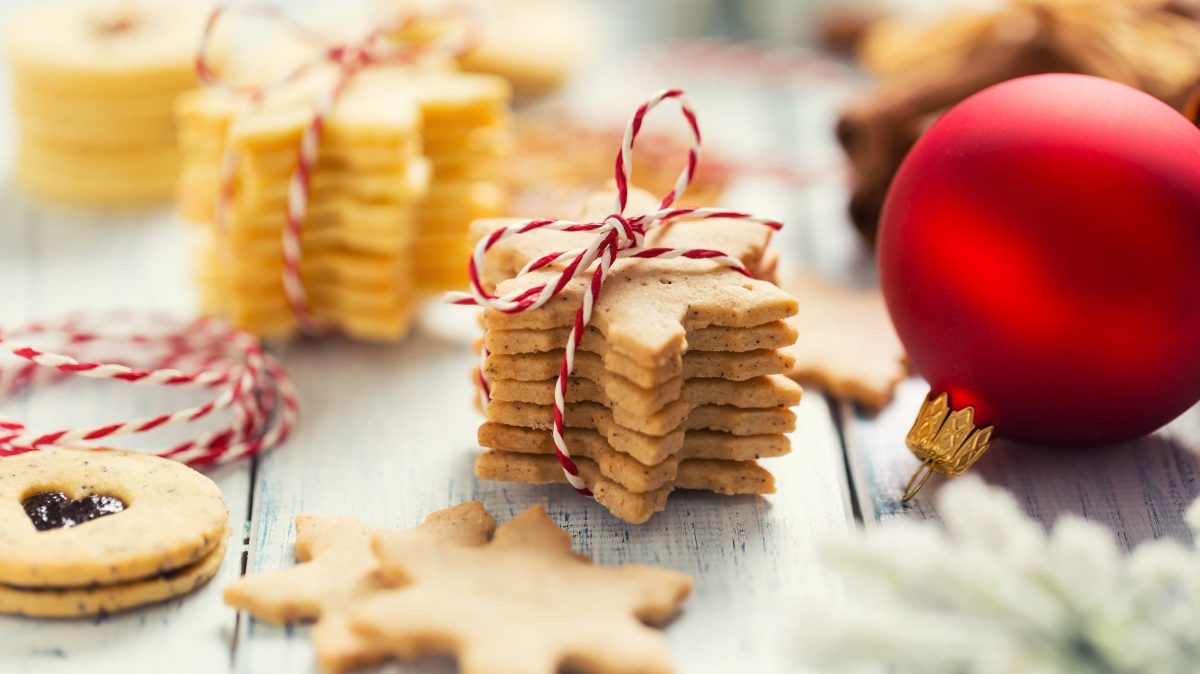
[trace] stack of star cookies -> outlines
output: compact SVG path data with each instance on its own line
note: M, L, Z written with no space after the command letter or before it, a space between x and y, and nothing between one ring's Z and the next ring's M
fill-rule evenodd
M427 292L462 287L466 282L464 261L469 254L467 232L472 221L504 214L507 203L507 188L503 185L505 157L512 145L510 104L511 90L507 82L496 76L447 71L443 72L411 72L403 90L416 101L422 113L422 134L424 153L433 168L429 194L417 210L418 230L416 273L419 287Z
M770 282L748 277L708 260L618 260L603 288L577 354L566 394L565 441L585 483L599 502L623 520L639 524L663 508L672 489L698 489L724 494L760 494L774 491L774 479L756 460L786 454L801 389L786 377L794 358L783 351L797 336L786 319L797 312L796 300ZM492 395L477 437L486 450L476 462L479 477L538 484L565 480L552 441L554 388L571 326L591 277L574 278L559 297L538 309L512 314L489 310L483 313L485 357L482 367ZM650 233L647 246L712 248L740 259L754 276L772 272L773 256L765 254L771 231L762 225L735 220L710 220L673 225ZM484 277L503 296L558 278L557 269L513 277L527 262L550 252L580 248L589 235L546 231L512 237L493 247L485 261ZM477 222L473 234L483 236L510 221ZM604 217L600 202L585 217Z
M355 74L324 120L306 200L307 210L300 232L300 275L311 313L322 323L361 339L389 341L402 337L409 328L415 303L417 216L429 190L430 168L422 153L421 114L411 95L411 74L403 69L382 67ZM260 101L250 101L214 88L182 96L177 107L184 166L178 194L181 213L194 224L197 276L205 311L224 316L241 328L270 338L294 333L299 325L284 284L284 231L293 176L297 172L302 135L313 119L315 101L336 85L336 72L319 71ZM221 176L224 169L230 189L223 194Z
M4 458L0 480L0 614L61 618L102 615L173 598L195 590L215 575L224 559L228 534L228 513L217 486L208 478L182 464L155 456L117 451L62 450L40 451Z
M20 136L15 178L27 192L49 199L90 204L124 204L150 202L170 198L179 164L172 113L173 99L181 92L196 85L193 63L195 44L207 13L205 5L194 2L164 3L134 3L99 0L55 0L30 4L29 9L16 15L6 26L6 45L13 76L16 118Z

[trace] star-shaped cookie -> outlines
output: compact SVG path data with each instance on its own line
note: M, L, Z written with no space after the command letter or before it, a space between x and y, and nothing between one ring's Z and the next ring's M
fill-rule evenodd
M797 330L797 341L785 350L796 358L790 376L803 383L814 383L826 389L834 396L851 400L875 411L890 403L896 386L908 373L905 352L890 321L882 296L878 290L851 290L832 286L809 276L797 276L786 287L796 295L799 305L798 314L790 319Z
M570 536L556 526L541 507L534 507L498 529L492 542L477 546L432 546L401 533L376 533L373 544L385 579L403 587L367 598L355 606L348 617L354 629L376 646L407 657L436 652L455 655L462 674L553 674L565 667L597 674L672 672L667 644L658 631L648 626L670 620L691 590L690 578L672 570L636 565L617 567L594 566L590 560L572 552Z
M347 608L357 601L392 587L379 572L379 565L371 549L372 536L379 531L357 520L301 514L296 519L296 566L278 571L245 577L227 588L224 597L226 603L272 624L316 621L310 634L319 663L325 671L341 671L378 662L392 652L363 639L350 629L346 617ZM453 545L479 545L486 542L495 528L495 522L479 502L468 502L431 514L420 527L390 534L417 546Z

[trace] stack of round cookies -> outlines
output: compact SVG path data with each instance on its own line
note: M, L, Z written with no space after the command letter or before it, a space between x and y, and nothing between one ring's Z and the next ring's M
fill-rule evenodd
M6 31L7 51L13 72L14 94L20 138L15 176L22 187L33 194L56 200L94 204L129 204L166 199L171 195L179 164L172 113L174 98L196 84L193 62L196 41L207 14L206 6L188 2L121 3L96 0L56 0L35 4L12 19Z

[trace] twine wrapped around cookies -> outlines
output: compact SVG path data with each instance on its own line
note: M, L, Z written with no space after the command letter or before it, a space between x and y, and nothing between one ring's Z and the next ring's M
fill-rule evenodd
M784 225L780 222L726 209L673 207L676 200L685 192L695 173L699 160L701 134L693 109L681 89L667 89L658 93L638 107L626 129L622 143L615 160L616 203L614 212L600 222L585 223L565 220L529 220L497 229L478 243L468 264L469 292L449 292L445 298L449 303L483 307L509 314L538 309L561 293L573 278L586 275L596 262L582 304L575 315L554 389L553 424L552 435L558 460L570 485L581 495L592 496L572 458L564 438L565 394L574 365L575 354L612 265L621 258L656 259L682 258L712 261L750 277L741 261L716 249L647 247L644 240L648 232L676 221L711 219L738 219L762 224L777 231ZM661 199L658 209L650 213L633 216L625 215L632 169L633 147L647 113L666 100L676 100L691 132L692 140L686 163L673 188ZM491 293L483 285L481 271L487 251L506 238L542 229L567 232L595 232L595 238L584 248L550 253L530 262L518 273L517 277L569 259L555 280L502 296ZM479 376L483 402L487 403L488 382L481 366Z
M36 323L0 332L0 351L25 361L16 366L0 368L0 397L14 396L39 383L51 383L73 376L127 383L134 386L209 390L218 392L211 401L172 412L96 426L41 432L30 430L24 423L0 416L0 457L62 446L92 448L119 436L143 433L168 426L192 423L226 411L232 415L231 423L206 435L148 452L195 466L224 463L256 454L283 443L294 427L299 413L291 381L279 362L262 350L257 338L214 320L203 318L181 323L165 317L146 317L158 330L117 332L117 326L134 325L129 314L113 314L93 319L73 317L54 322ZM116 362L100 362L101 354L119 353L123 348L147 364L142 368ZM54 343L55 351L26 344L25 340Z
M343 92L357 73L370 66L392 64L416 64L427 61L449 61L472 49L478 38L475 23L460 7L449 7L436 14L425 12L408 12L370 30L357 40L333 44L317 32L297 22L274 5L253 5L235 8L240 14L271 20L312 49L314 55L268 83L253 85L236 85L220 77L212 67L210 54L216 27L222 18L235 9L222 5L214 9L205 27L196 58L196 70L202 85L218 88L256 103L323 66L334 66L339 72L334 84L317 99L297 151L297 167L289 179L285 222L282 233L283 264L282 279L285 296L302 330L311 334L326 332L328 327L320 323L311 310L301 274L301 232L307 213L313 172L318 160L324 123ZM234 193L234 180L239 161L237 150L230 145L225 148L219 167L218 199L214 212L214 226L219 231L226 230ZM398 43L391 37L429 20L457 20L463 30L449 32L437 39L421 43Z

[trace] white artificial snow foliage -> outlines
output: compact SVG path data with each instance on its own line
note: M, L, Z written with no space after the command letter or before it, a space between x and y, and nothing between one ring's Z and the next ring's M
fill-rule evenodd
M866 674L1180 674L1200 672L1200 549L1171 540L1145 542L1128 555L1122 553L1108 529L1074 516L1061 517L1048 535L1040 524L1025 517L1009 494L968 476L945 486L938 500L943 526L930 523L897 523L830 542L823 551L823 561L843 577L848 597L842 602L807 607L798 653L804 664L816 672ZM1185 515L1193 532L1200 532L1200 505L1197 501Z

